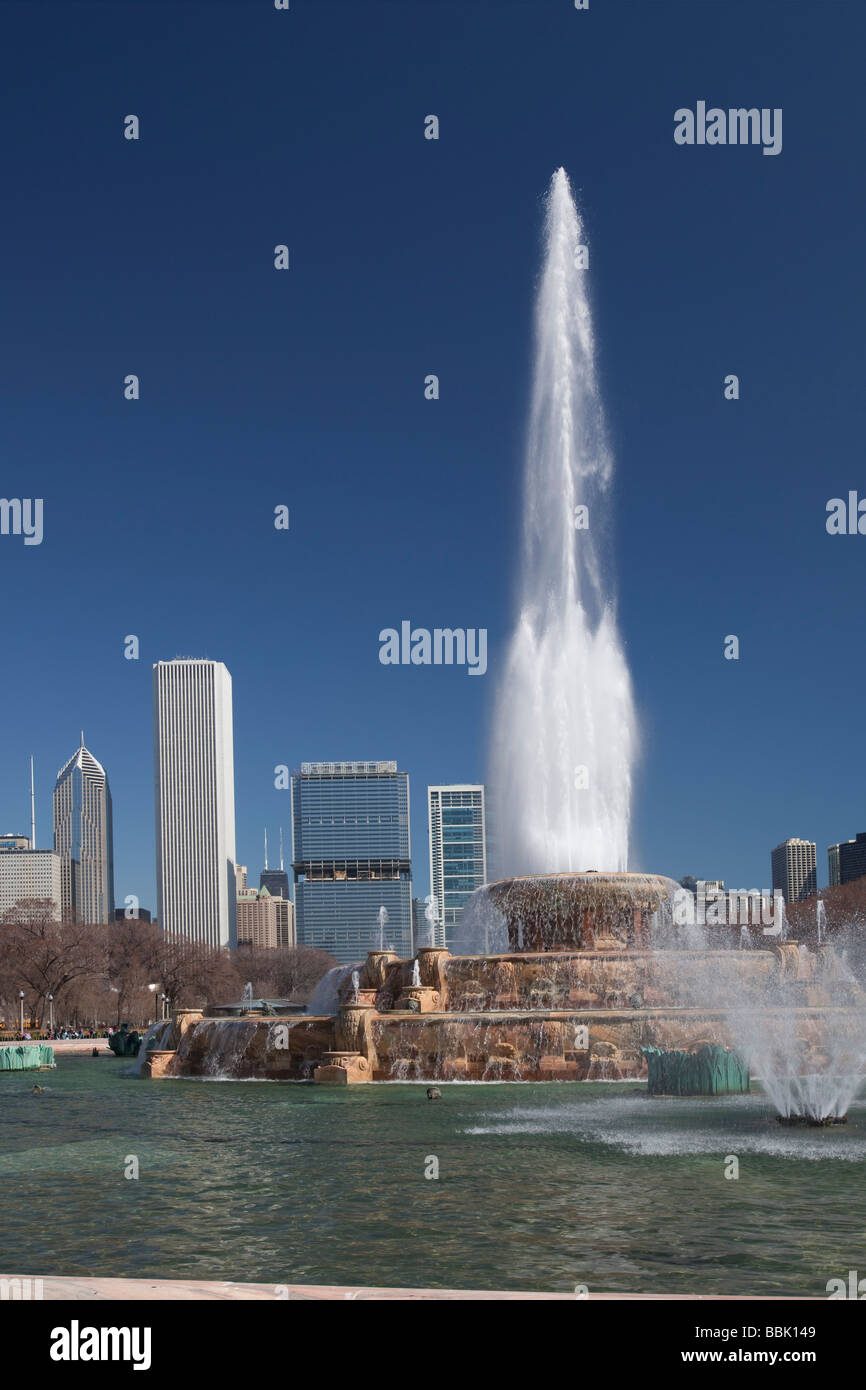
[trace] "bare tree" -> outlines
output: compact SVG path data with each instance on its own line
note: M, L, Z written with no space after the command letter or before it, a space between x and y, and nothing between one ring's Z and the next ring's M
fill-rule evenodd
M25 1013L46 1020L48 995L53 995L56 1022L82 1026L105 1022L145 1024L158 1013L158 994L166 994L170 1007L198 1007L240 999L244 983L250 979L258 996L306 1002L319 979L337 963L328 953L304 946L255 952L244 949L233 953L165 935L158 925L131 918L109 924L84 924L73 921L58 921L51 901L30 900L19 903L0 919L0 1011L17 1024L19 989L25 989Z
M321 977L338 963L336 959L326 952L311 947L297 946L296 947L254 951L243 948L235 953L234 960L237 973L252 982L257 996L288 999L297 1002L306 1002Z
M29 1014L44 1018L49 994L58 1002L71 982L97 978L105 971L105 926L58 920L51 900L27 899L18 903L0 920L0 970L4 983L3 993L17 996L19 988L25 990L25 1006Z

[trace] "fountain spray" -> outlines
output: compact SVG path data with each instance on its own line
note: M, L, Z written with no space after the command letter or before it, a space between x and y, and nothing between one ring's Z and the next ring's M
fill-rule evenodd
M523 547L519 610L497 697L491 753L491 783L497 804L502 860L509 873L626 869L636 726L631 682L603 564L606 504L613 469L597 380L583 229L564 168L554 173L546 200L545 254L535 313L535 364L525 466Z

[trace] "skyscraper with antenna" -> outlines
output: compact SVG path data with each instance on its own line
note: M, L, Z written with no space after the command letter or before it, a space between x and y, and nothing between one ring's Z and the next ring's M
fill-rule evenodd
M280 843L280 869L270 869L268 863L268 845L267 828L264 833L264 867L260 876L260 889L267 888L270 895L275 897L290 898L288 875L284 868L283 843L282 826L279 833Z

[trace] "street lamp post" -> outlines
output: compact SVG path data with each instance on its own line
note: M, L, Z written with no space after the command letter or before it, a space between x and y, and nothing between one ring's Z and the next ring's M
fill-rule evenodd
M24 1031L24 990L19 990L19 1031L23 1039Z
M53 994L47 995L49 1007L49 1033L54 1033L54 1019L53 1002L54 998Z

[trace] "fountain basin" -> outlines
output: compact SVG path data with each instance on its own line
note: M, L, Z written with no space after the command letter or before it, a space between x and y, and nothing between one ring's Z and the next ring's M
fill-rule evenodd
M507 879L477 891L507 929L509 951L455 956L442 947L421 948L414 958L400 960L393 951L370 951L365 962L333 969L317 987L313 1002L316 1013L205 1017L193 1010L182 1011L146 1040L146 1074L309 1080L341 1085L384 1080L643 1080L647 1075L645 1053L687 1054L676 1062L689 1075L701 1073L708 1057L749 1056L750 1019L758 1017L773 1045L759 1050L757 1075L780 1110L844 1109L844 1102L810 1101L812 1082L794 1094L794 1106L773 1087L796 1055L800 1082L830 1066L826 1037L856 1031L857 1010L838 1005L816 974L816 961L793 944L760 937L740 949L738 934L709 938L697 949L694 937L674 926L669 908L678 885L658 875L582 873ZM746 1068L736 1078L727 1060L717 1090L749 1089ZM836 1057L832 1065L859 1074L860 1063ZM686 1082L673 1083L666 1070L662 1090L682 1090Z
M649 945L653 916L667 903L671 902L678 885L672 880L660 875L632 873L604 873L592 872L523 876L496 881L479 888L467 904L467 913L487 900L504 918L510 952L550 952L579 949L606 951Z

